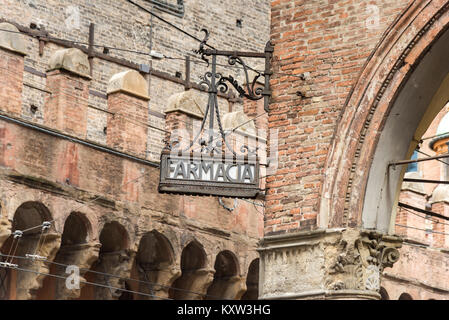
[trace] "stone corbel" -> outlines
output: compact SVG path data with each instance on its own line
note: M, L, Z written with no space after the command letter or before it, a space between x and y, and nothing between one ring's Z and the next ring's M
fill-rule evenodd
M169 266L156 270L150 266L149 267L142 263L139 267L139 272L141 275L141 280L148 283L140 283L140 291L150 294L154 295L156 300L160 299L169 298L169 289L171 285L175 280L181 276L181 270L176 266ZM152 298L143 296L138 298L146 300Z
M215 270L210 270L206 268L202 268L204 269L199 269L194 271L193 273L188 275L191 280L191 286L186 290L192 291L187 293L183 299L188 300L201 300L207 293L209 287L213 281L215 272Z
M100 262L97 271L115 275L114 277L111 277L99 275L100 278L99 283L103 283L114 288L98 288L97 290L96 299L110 300L111 299L118 299L124 291L118 289L126 289L125 288L125 282L122 278L130 278L132 266L135 254L135 252L128 250L122 250L122 251L100 254Z
M71 289L67 288L65 281L57 281L56 294L55 299L60 300L75 299L80 297L81 289L85 284L86 279L84 277L94 262L98 259L99 251L101 244L96 242L94 243L89 243L78 245L76 245L76 248L71 247L67 248L62 247L58 254L58 258L61 254L62 261L57 261L65 264L66 265L77 265L80 269L80 282L79 289ZM61 276L68 276L65 272L65 266L61 271Z
M19 267L23 269L21 272L19 269L19 275L17 279L17 291L16 300L22 300L35 299L38 289L42 287L43 281L46 275L50 273L50 264L44 260L34 259L22 259L18 261ZM46 234L42 241L40 249L37 253L39 255L50 261L54 259L57 252L60 246L61 240L61 235L55 232L51 232ZM34 240L25 244L23 248L26 250L17 255L24 255L32 252L37 242Z

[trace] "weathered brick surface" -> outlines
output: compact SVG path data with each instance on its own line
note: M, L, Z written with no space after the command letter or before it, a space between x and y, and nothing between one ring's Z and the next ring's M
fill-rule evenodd
M441 251L437 249L428 248L408 243L405 243L401 249L401 257L395 265L393 269L385 269L381 285L385 288L391 300L397 300L404 293L410 294L413 300L425 300L429 299L444 300L448 299L449 293L446 277L448 270L448 256L447 251Z
M279 129L279 170L267 180L267 217L266 234L279 233L318 226L316 220L320 214L322 226L361 226L361 214L369 170L378 138L387 117L389 108L406 76L419 61L419 57L434 40L444 23L435 23L429 18L434 16L446 21L445 1L418 2L402 1L295 1L272 1L272 26L271 35L275 44L274 59L274 75L272 80L273 102L270 108L269 127ZM401 64L401 59L405 59L405 64Z
M118 92L108 95L108 111L112 113L108 117L107 132L107 141L108 145L115 149L119 149L139 156L145 159L147 147L147 141L141 137L147 137L147 123L148 115L146 99L138 98L122 92Z
M405 238L414 240L428 245L433 243L432 240L436 236L424 230L428 229L430 232L432 229L432 221L424 221L422 217L426 214L416 212L410 213L410 209L399 208L397 213L396 220L395 233ZM421 194L410 190L403 190L400 195L399 201L421 209L426 209L427 198L425 194Z
M47 77L47 88L52 94L47 96L45 107L44 124L55 129L68 133L81 138L86 138L87 122L88 94L89 94L88 80L78 76L57 70L49 73Z
M10 242L6 241L22 204L29 203L45 209L47 219L54 220L54 233L44 248L48 259L76 263L90 269L99 256L100 233L107 222L117 222L125 233L124 248L129 261L133 262L144 235L157 230L168 243L163 252L164 257L172 254L171 264L164 263L164 269L153 280L170 287L181 274L181 251L191 242L198 243L206 256L201 270L209 275L200 284L204 295L213 278L216 257L220 251L227 250L235 255L237 266L234 281L239 284L234 297L240 297L245 290L245 279L249 265L259 256L255 250L263 232L263 208L245 200L221 199L232 212L220 204L217 197L197 197L158 193L157 187L159 178L158 162L165 134L165 111L169 97L185 90L183 84L147 74L149 102L120 93L106 94L108 83L114 74L128 70L124 65L93 58L91 80L61 71L47 71L50 57L64 46L47 41L40 54L38 38L26 36L27 55L22 65L9 57L7 51L0 50L0 63L8 65L14 76L2 77L0 104L1 111L25 121L29 125L37 124L44 129L68 135L63 138L7 121L0 122L0 153L2 202L1 251L6 253ZM198 47L198 42L189 39L131 6L108 2L7 1L0 7L0 17L26 28L33 22L47 30L51 36L86 42L89 22L96 24L95 44L148 52L150 24L153 29L153 48L167 55L183 58L186 53ZM204 26L214 30L210 42L221 49L262 51L269 34L269 1L253 1L251 9L237 1L226 3L187 2L185 18L177 18L164 13L158 13L188 31L200 36L199 31ZM54 283L41 275L28 280L13 272L9 278L12 285L9 298L57 298L60 293ZM64 240L65 224L72 213L80 213L88 233L80 257L61 249L61 235ZM153 61L153 68L174 75L179 70L185 77L183 60ZM109 55L137 64L148 63L149 56L111 49ZM219 97L219 109L224 112L243 109L241 102ZM128 268L107 270L111 273L145 280L134 265ZM193 62L191 78L196 82L208 69L205 63ZM38 263L31 266L42 273L58 271ZM97 293L75 292L71 297L94 297ZM207 104L207 92L197 91L200 103ZM78 9L80 13L80 27L71 15ZM235 20L242 17L244 9L243 28L235 27ZM220 67L219 71L229 75L235 68ZM130 284L133 289L144 292L149 289ZM8 101L14 102L15 110L9 110ZM125 155L134 155L141 159L131 160ZM165 297L169 294L166 288L159 293ZM27 248L21 247L18 252L25 255ZM72 136L80 138L83 143L71 140ZM122 157L113 153L118 151L126 152ZM92 141L98 148L85 146ZM14 96L3 90L14 90ZM237 68L237 74L243 76L242 71ZM110 146L111 153L103 148ZM33 287L23 287L27 283ZM104 280L92 278L97 282Z
M51 36L87 43L88 37L89 23L95 23L95 44L143 52L149 52L150 41L153 49L175 59L152 60L153 69L166 72L174 77L177 71L185 78L184 57L198 47L199 43L144 12L125 2L117 4L102 0L93 4L82 1L71 1L7 0L0 9L0 19L5 19L28 27L32 22L46 29ZM195 1L185 2L185 16L180 18L155 9L155 13L197 37L202 38L201 28L206 27L211 32L210 43L219 49L253 51L262 51L269 38L269 25L270 9L268 0L243 2L233 0L227 3ZM41 124L45 107L44 99L49 93L45 92L46 78L25 71L24 82L31 85L23 87L22 116ZM107 100L89 93L87 136L90 140L101 143L106 143L106 135L103 130L106 125L107 114L92 107L107 111ZM151 97L148 109L163 113L166 101L170 95L185 90L182 85L151 76L149 93ZM127 68L94 58L90 90L97 92L104 93L111 76ZM28 50L25 65L42 73L46 72L49 57L58 47L51 43L46 43L42 56L39 55L39 44L36 38L26 38ZM150 127L148 131L148 159L158 162L163 143L164 132ZM110 49L109 56L123 58L137 64L149 64L148 56L130 52ZM209 68L196 57L192 59L191 80L197 83ZM238 79L243 79L243 70L235 68L226 68L219 66L218 71L226 75L232 72ZM150 125L164 129L164 118L150 113ZM248 63L253 67L263 70L263 61L252 59ZM224 110L228 111L228 102L224 99L218 99ZM150 4L144 1L137 1L150 9ZM237 19L242 19L242 28L236 25ZM32 106L38 107L36 112L30 112ZM218 62L225 65L226 60L220 58ZM103 48L95 47L99 52Z
M21 113L23 82L24 56L7 50L0 49L0 96L5 98L3 110L18 115Z

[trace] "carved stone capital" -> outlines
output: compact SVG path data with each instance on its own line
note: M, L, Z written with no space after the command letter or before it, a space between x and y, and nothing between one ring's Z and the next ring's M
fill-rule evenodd
M96 280L100 283L112 288L97 288L95 298L105 300L117 299L125 292L119 289L125 289L125 283L124 278L130 278L133 261L136 253L128 249L120 251L100 254L99 258L99 262L95 270L107 274L115 275L114 277L103 275L99 275Z
M385 235L372 231L367 231L347 230L342 236L337 246L338 250L335 257L330 256L331 264L327 274L326 287L331 290L337 290L348 289L376 291L380 291L380 275L384 268L393 266L393 264L399 260L399 252L398 250L401 246L401 239L397 237Z
M259 250L261 258L261 299L379 299L380 277L382 270L387 267L391 267L399 258L399 253L398 249L401 245L401 238L385 235L376 232L356 229L330 229L328 230L318 230L278 236L266 237L262 240Z

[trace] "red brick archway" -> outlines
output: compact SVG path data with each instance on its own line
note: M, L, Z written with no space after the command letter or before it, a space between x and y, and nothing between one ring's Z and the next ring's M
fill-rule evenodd
M363 226L362 219L369 175L382 132L386 124L392 109L405 85L427 53L448 28L449 18L449 0L427 0L412 2L387 30L369 58L358 78L347 99L339 120L325 166L325 177L321 194L319 221L320 227L353 226ZM390 215L391 210L382 214ZM400 179L396 178L396 185Z

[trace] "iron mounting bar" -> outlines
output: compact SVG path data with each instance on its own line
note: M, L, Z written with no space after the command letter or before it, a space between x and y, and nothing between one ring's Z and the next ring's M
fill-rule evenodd
M446 154L442 155L424 158L412 160L402 160L395 162L391 162L387 165L389 166L404 165L412 163L427 161L431 160L435 160L445 158L449 158L449 154Z
M406 182L410 182L427 183L444 184L449 184L449 181L432 180L424 179L418 179L408 178L404 178L403 181Z
M204 49L203 52L205 56L211 56L213 55L218 56L239 57L265 58L266 54L264 51L263 53L257 52L251 52L231 51L225 51L208 49Z
M401 207L408 209L414 210L419 212L424 213L428 215L446 220L448 220L449 222L449 217L447 217L437 213L423 209L418 208L401 202L398 202L398 206Z

